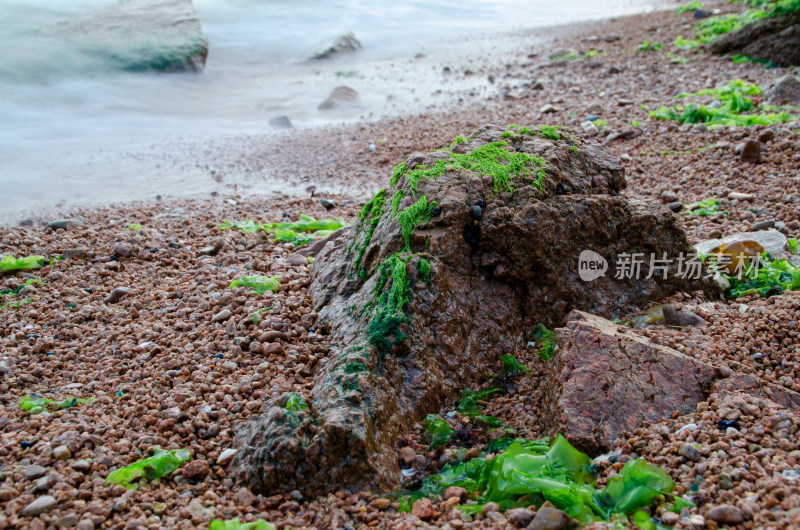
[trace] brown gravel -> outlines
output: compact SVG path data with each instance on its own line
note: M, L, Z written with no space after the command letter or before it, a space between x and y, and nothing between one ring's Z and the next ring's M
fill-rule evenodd
M598 140L626 160L630 198L687 203L713 196L723 201L729 214L703 219L679 214L692 241L750 230L757 221L775 220L789 237L800 237L800 125L711 131L652 121L641 108L675 104L671 96L743 78L765 86L788 72L691 53L689 64L672 64L665 54L676 35L689 36L690 14L656 13L570 28L533 58L526 49L502 65L469 66L474 73L495 77L496 96L462 103L457 112L439 112L311 132L293 132L259 160L298 182L311 173L327 185L349 190L354 198L329 196L340 206L328 211L313 198L219 197L117 206L71 212L83 223L62 231L40 225L0 228L0 253L71 256L54 267L0 277L0 288L15 288L28 278L41 278L44 283L25 288L30 305L2 310L0 325L0 528L206 528L210 518L263 518L285 528L356 528L362 525L401 528L423 525L418 517L396 513L397 503L376 494L340 492L320 499L304 499L296 493L260 499L232 483L218 459L229 448L236 424L260 411L263 400L289 389L301 393L309 388L315 364L328 353L327 337L315 328L308 290L308 264L289 264L292 246L265 243L259 235L217 230L222 219L293 220L301 213L354 219L363 200L385 181L393 165L412 152L437 148L484 122L568 124L579 130L578 118L598 114L608 125ZM769 401L735 393L724 396L714 393L691 414L642 428L618 442L623 456L600 470L601 484L633 454L667 468L682 494L695 496L698 506L677 517L676 527L714 529L727 520L741 528L800 528L800 416ZM687 293L673 298L708 322L685 330L653 325L642 334L704 361L757 375L800 392L800 293L787 293L767 299L706 302ZM532 350L517 355L533 372L507 384L508 393L492 400L485 409L525 437L537 437L539 377L545 367ZM192 449L191 481L179 472L133 491L103 484L108 472L145 456L152 446ZM501 432L486 432L456 414L451 423L461 425L454 445L430 453L420 427L403 441L403 457L421 470L410 485L454 457L453 451L482 445ZM508 517L490 510L473 522L465 521L446 498L418 508L433 527L508 527ZM19 410L18 399L31 391L55 398L96 396L95 402L48 414L29 415ZM281 276L281 292L262 295L227 288L232 280L250 272ZM734 147L747 139L761 139L762 164L742 163ZM553 64L543 58L556 46L600 54ZM49 495L42 515L23 518L22 511L35 499ZM635 49L645 39L666 44L661 52L640 52ZM718 419L737 419L739 432L719 430ZM727 199L730 192L753 194L753 200ZM708 8L736 9L726 2L706 2ZM540 116L545 103L563 110ZM622 35L618 41L588 39L612 34ZM613 133L633 131L628 137L613 139ZM122 230L138 221L141 231ZM515 517L525 521L533 514L518 512Z

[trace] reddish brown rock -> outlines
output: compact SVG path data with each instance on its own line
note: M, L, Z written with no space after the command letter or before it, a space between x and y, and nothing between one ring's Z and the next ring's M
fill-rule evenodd
M683 414L694 412L697 404L706 399L715 378L715 369L710 365L696 361L675 350L655 344L632 331L621 332L616 324L602 318L575 310L567 319L566 327L556 330L557 353L552 361L551 374L546 392L545 416L549 434L563 433L572 444L591 455L597 455L608 450L622 431L631 432L642 425L655 423L677 411Z
M412 509L412 515L413 515L424 521L431 520L434 516L434 512L432 503L429 499L425 498L421 498L414 502Z
M758 140L748 139L741 148L740 159L742 162L757 163L761 161L761 144Z
M205 460L201 459L197 459L189 463L182 468L184 478L191 481L198 481L207 477L210 471L209 463Z
M270 494L297 489L312 496L339 484L354 488L395 485L401 481L396 444L414 423L453 399L499 356L526 348L537 323L557 326L573 307L609 316L631 305L641 305L678 291L715 290L711 285L678 277L676 268L670 269L667 281L660 275L649 278L614 277L614 261L623 252L691 254L691 248L674 215L662 206L629 202L618 194L626 186L622 166L595 143L584 142L565 130L557 141L534 134L504 134L504 129L488 125L448 150L410 156L404 166L444 169L436 178L414 182L402 171L392 186L366 207L359 221L319 251L311 273L317 325L328 330L336 347L316 371L308 411L285 411L276 400L264 415L241 428L234 443L239 447L233 472L254 491ZM452 155L465 155L494 142L496 147L541 158L541 168L528 161L530 171L517 174L507 183L478 172L451 166ZM604 276L585 282L578 273L579 257L589 249L612 265ZM404 229L400 228L412 205L427 203L429 217ZM393 291L401 308L386 303Z
M736 54L745 55L753 59L769 61L776 66L787 66L800 65L800 13L795 12L789 16L763 18L747 25L735 31L722 35L713 42L708 45L711 52L718 54Z
M346 86L339 86L334 89L325 101L322 102L318 107L319 110L329 110L345 106L352 106L358 103L360 97L358 91Z

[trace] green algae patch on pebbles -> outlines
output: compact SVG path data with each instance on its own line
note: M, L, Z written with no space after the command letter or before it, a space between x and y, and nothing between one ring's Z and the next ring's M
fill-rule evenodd
M247 523L242 523L238 517L230 520L224 521L215 519L210 522L209 530L275 530L274 525L262 519Z
M73 397L67 398L61 401L57 401L50 398L46 398L37 394L29 394L19 399L19 405L22 410L31 414L36 414L44 411L48 409L63 409L73 407L79 404L88 404L95 400L95 397L85 398L79 398Z
M267 291L276 292L280 289L280 276L274 276L270 277L264 276L245 276L232 282L229 287L232 290L241 287L252 288L257 294L265 294Z
M434 414L428 414L424 421L423 426L430 441L429 448L433 448L447 444L450 440L454 431L454 430L445 420Z
M553 358L555 345L555 333L547 328L542 323L537 324L533 337L535 344L539 346L537 353L541 360L548 361Z
M223 221L219 226L219 230L238 229L247 234L254 233L261 230L272 236L275 241L293 243L299 245L304 245L312 242L317 238L325 237L332 234L336 230L347 225L342 218L334 219L316 219L307 215L300 215L300 220L295 222L265 223L257 223L250 219L239 221Z
M18 259L11 255L7 255L0 258L0 272L10 272L18 270L28 270L41 268L45 264L46 260L43 256L34 255Z
M170 450L165 450L155 447L153 451L153 456L140 460L128 466L116 470L109 474L106 480L107 484L121 485L130 490L136 489L140 480L150 481L168 476L185 462L191 458L192 452L189 448Z
M488 452L467 462L449 463L438 473L424 480L421 487L401 500L401 505L410 505L413 500L424 497L435 497L451 486L463 487L478 504L458 506L463 510L472 513L479 513L484 503L495 502L504 510L518 506L541 505L548 501L557 508L584 523L610 519L615 516L626 517L652 505L660 495L670 496L675 484L664 470L641 459L629 460L617 476L609 479L604 489L597 489L591 459L572 445L560 434L550 446L543 440L530 441L512 440L491 448L496 452L506 445L495 458L487 458Z
M792 121L798 117L792 115L784 108L780 108L764 103L757 104L752 98L763 94L763 90L757 85L748 83L742 80L735 80L725 86L712 89L707 89L694 93L679 94L676 98L683 99L693 97L712 96L716 101L709 105L692 102L685 106L678 106L671 108L663 106L649 113L652 118L674 121L683 124L696 124L703 123L709 128L760 125L767 125Z

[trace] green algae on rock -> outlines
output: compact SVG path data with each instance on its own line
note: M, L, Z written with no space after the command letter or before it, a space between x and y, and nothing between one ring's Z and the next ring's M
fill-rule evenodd
M136 489L140 480L150 481L168 476L185 462L191 458L192 452L189 448L170 450L164 450L155 446L151 457L139 460L130 465L111 472L106 479L107 484L123 485L126 489Z
M365 205L355 224L324 243L313 266L311 288L318 325L330 333L334 347L326 361L317 367L307 409L288 421L279 397L256 420L243 424L238 431L232 474L255 491L269 494L297 489L308 495L331 490L334 484L353 488L392 487L402 480L395 447L412 425L457 399L462 389L472 387L503 356L522 351L533 338L536 323L555 327L574 306L609 315L627 306L643 304L677 291L716 290L711 283L679 278L675 269L666 281L656 278L633 281L606 276L590 284L581 280L574 267L586 247L611 259L611 252L692 252L675 216L663 207L630 202L618 194L625 186L623 167L597 144L566 128L531 127L511 129L489 125L453 142L447 149L412 155L393 169L389 185ZM501 424L475 407L475 418L491 425ZM347 365L363 364L366 370L348 374Z

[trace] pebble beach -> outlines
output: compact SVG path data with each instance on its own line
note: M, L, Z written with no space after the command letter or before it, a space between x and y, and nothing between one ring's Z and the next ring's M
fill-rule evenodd
M623 161L629 200L660 202L674 211L693 244L742 232L774 230L789 238L800 238L800 117L786 124L712 129L657 120L648 111L676 104L675 96L742 80L765 87L795 70L734 63L728 58L670 48L677 35L690 36L693 14L671 10L546 30L548 40L534 48L521 49L502 64L442 65L442 77L486 76L493 91L488 95L469 95L408 115L342 126L288 131L244 166L268 166L294 188L314 182L340 193L250 195L233 189L202 198L173 198L79 209L52 218L36 217L0 229L0 255L43 255L49 262L40 269L0 274L0 289L17 290L24 303L0 309L0 529L207 528L212 519L253 521L260 517L280 528L531 528L535 507L501 512L488 504L479 516L465 516L455 507L464 495L457 490L402 513L392 492L339 490L321 498L305 498L297 491L265 498L242 487L228 474L236 428L266 410L266 401L288 390L302 395L312 388L312 376L332 346L324 329L318 329L310 291L312 261L292 243L272 242L261 233L219 229L223 220L296 221L303 215L354 222L365 202L388 182L393 167L413 153L435 150L487 123L566 126L574 135L593 139ZM761 396L714 392L692 412L646 426L619 438L614 459L598 463L598 485L615 475L630 458L641 457L664 468L676 483L676 494L694 497L696 506L675 514L659 507L655 513L665 525L680 528L790 529L800 527L800 413ZM800 393L800 292L787 291L765 299L754 293L734 300L710 300L700 293L681 293L660 302L695 312L705 323L685 328L655 324L636 331L654 341L723 370L752 374L787 391ZM526 439L540 436L541 380L548 366L531 349L516 356L531 371L514 379L505 393L487 399L484 410ZM421 423L401 443L398 460L417 471L406 484L411 487L452 459L457 447L476 452L498 433L484 431L430 451ZM109 472L149 456L152 447L192 450L191 460L170 475L133 489L105 483ZM72 397L94 400L59 410L32 414L21 409L19 400L33 392L58 401ZM252 273L279 277L279 291L257 294L245 287L230 289L231 282ZM709 198L717 199L727 214L704 217L687 213L684 206ZM457 411L448 418L467 432L482 429ZM751 139L761 149L757 162L746 159L741 146ZM735 10L728 2L708 2L707 9ZM644 41L664 44L658 49L639 50ZM720 428L720 420L736 421L739 428ZM595 118L593 131L580 124L589 116ZM625 321L647 308L632 308Z

